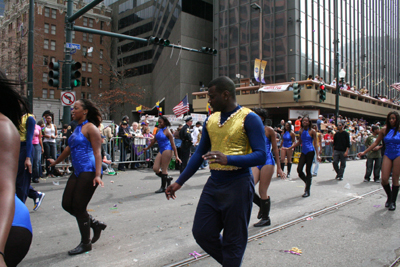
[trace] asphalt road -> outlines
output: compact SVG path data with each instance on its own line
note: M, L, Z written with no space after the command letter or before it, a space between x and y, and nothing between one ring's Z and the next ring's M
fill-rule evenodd
M203 253L202 249L195 243L191 233L194 214L201 191L209 175L209 171L205 170L198 171L177 193L177 200L166 201L164 194L153 194L160 187L160 178L154 175L150 168L120 173L116 176L104 176L105 188L98 188L88 207L89 214L109 224L99 241L93 245L93 250L85 254L71 257L66 253L80 242L80 236L75 219L62 209L61 200L67 177L43 180L34 188L47 194L39 210L31 213L31 218L34 234L30 251L20 266L164 266L188 258L193 251ZM400 241L397 223L400 211L390 212L384 208L385 196L383 190L361 198L357 197L382 187L378 183L364 183L365 161L348 161L343 181L335 180L332 165L327 163L321 164L318 176L314 178L311 190L311 197L303 199L304 183L296 177L296 165L293 166L292 179L284 181L274 177L269 191L272 201L271 213L272 227L254 228L258 209L253 210L249 234L251 236L322 209L350 199L357 198L354 202L332 211L294 225L249 243L244 258L243 266L389 266L400 254ZM219 266L213 259L209 258L190 264L190 266ZM298 246L303 252L301 256L280 252ZM34 203L28 199L27 206L31 211ZM172 170L171 175L177 178L178 172Z

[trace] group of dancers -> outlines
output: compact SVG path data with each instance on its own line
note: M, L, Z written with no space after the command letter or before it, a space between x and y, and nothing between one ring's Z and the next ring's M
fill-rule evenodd
M266 110L258 108L251 110L237 104L234 83L227 77L220 77L210 82L208 92L209 102L214 112L205 120L200 142L190 161L175 183L171 184L172 178L168 176L168 165L174 152L178 162L180 162L172 136L168 128L170 124L166 117L160 116L158 120L158 132L146 151L157 141L160 149L156 157L153 170L161 179L161 187L156 193L165 192L167 199L176 199L176 193L188 179L193 176L205 160L209 161L211 174L203 189L197 208L192 230L194 238L200 246L223 266L241 266L248 236L248 228L253 202L260 207L258 214L260 221L253 225L259 227L271 225L270 216L271 201L268 190L276 163L279 176L283 179L287 177L283 171L287 157L288 176L290 175L292 151L296 147L302 144L302 151L297 169L298 175L305 184L304 197L309 197L312 180L311 166L315 155L320 160L317 142L317 133L312 127L312 122L307 116L303 117L299 139L296 143L289 123L285 125L280 159L274 130L264 124L268 114ZM0 266L16 266L28 252L32 238L32 228L27 208L16 194L16 178L19 174L19 169L30 171L29 152L19 137L23 131L27 132L25 114L29 114L28 108L4 74L0 72L0 133L2 137L0 141L0 208ZM72 111L72 117L78 124L68 141L68 145L56 160L48 159L51 168L71 155L74 170L66 185L62 200L62 207L76 219L81 236L79 245L67 253L74 255L89 251L108 225L93 218L87 211L87 206L98 186L104 187L102 180L101 137L98 130L101 120L101 114L91 101L83 99L76 102ZM363 156L384 140L386 148L382 166L382 185L387 195L386 207L395 211L399 184L400 162L400 134L399 130L400 118L396 111L388 114L386 126L381 130L378 138L371 146L358 156ZM259 196L254 193L254 186L259 182ZM393 186L389 186L389 175L392 170ZM302 171L306 166L306 174ZM22 194L29 194L28 190Z

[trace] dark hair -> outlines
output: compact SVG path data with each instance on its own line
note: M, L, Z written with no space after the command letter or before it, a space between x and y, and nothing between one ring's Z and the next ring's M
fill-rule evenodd
M37 120L37 125L42 126L40 125L44 124L43 120L39 120L38 122Z
M29 110L27 105L25 102L15 89L14 87L19 85L8 80L4 72L0 71L0 113L4 114L8 118L9 118L16 128L19 128L20 122L21 124L21 119L24 114L29 113Z
M68 124L64 124L63 127L63 129L68 129Z
M373 125L371 129L372 131L373 132L378 129L379 129L379 127L374 125L374 127Z
M46 113L44 116L45 119L50 116L52 119L53 124L54 122L54 114L52 113ZM45 124L47 125L47 119Z
M170 127L171 125L168 119L166 119L168 118L164 116L160 116L157 118L163 120L166 127Z
M260 108L254 108L253 111L255 113L259 116L265 119L262 121L265 126L266 122L266 121L268 117L268 111L266 109Z
M101 114L97 107L95 106L93 102L87 99L81 99L77 101L79 101L81 102L83 109L89 110L86 116L87 120L92 123L97 127L100 125L102 119L101 118Z
M303 125L304 119L308 119L309 121L309 128L310 130L313 126L313 124L311 120L308 115L304 115L306 116L303 116L302 120L301 127L303 130Z
M301 119L302 117L303 116L298 116L298 119Z
M236 99L236 91L234 82L228 77L226 76L221 76L223 77L219 77L213 80L209 83L208 88L210 88L213 86L215 86L216 91L221 94L222 93L225 91L228 91L233 99Z
M285 134L286 130L286 125L288 124L290 129L289 132L293 131L291 129L291 124L288 122L287 121L284 125L283 131Z
M396 119L396 123L393 129L394 129L394 133L393 136L395 136L399 130L400 121L400 117L398 112L397 111L393 111L388 113L386 121L386 130L385 135L387 135L392 128L390 124L390 117L391 115L395 115Z

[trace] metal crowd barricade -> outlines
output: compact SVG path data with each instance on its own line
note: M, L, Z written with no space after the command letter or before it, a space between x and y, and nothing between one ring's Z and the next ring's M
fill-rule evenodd
M147 151L142 151L147 145L146 139L141 137L137 137L129 138L129 143L125 142L122 137L113 137L108 141L107 146L107 152L111 157L112 164L133 163L140 163L153 162L155 157L158 152L158 147L159 146L155 145Z

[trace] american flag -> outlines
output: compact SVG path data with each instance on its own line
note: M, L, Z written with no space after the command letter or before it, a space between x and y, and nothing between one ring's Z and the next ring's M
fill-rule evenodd
M395 83L390 86L392 87L398 91L400 91L400 83Z
M176 116L177 117L178 117L183 114L189 111L189 105L187 96L186 95L180 103L173 108L173 111Z

